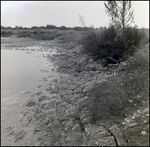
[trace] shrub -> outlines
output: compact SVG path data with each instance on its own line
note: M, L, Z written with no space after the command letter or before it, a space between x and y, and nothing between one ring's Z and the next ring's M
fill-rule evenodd
M42 29L44 30L39 30L35 31L31 34L33 34L31 37L35 39L42 40L52 40L59 36L60 34L57 30L53 29L55 30L51 30L45 29L47 30Z
M30 31L18 30L17 33L17 37L30 37L31 35Z
M66 31L62 30L59 30L60 35L61 34L58 38L59 39L61 43L67 43L72 42L76 45L78 42L78 41L81 37L81 33L77 31L73 30L64 30Z
M148 94L149 86L149 82L148 84L149 78L149 43L147 43L144 47L137 50L133 55L134 56L131 56L127 59L128 63L127 70L126 68L127 72L125 74L127 75L125 76L132 77L133 82L135 82L132 84L136 86L134 87L138 90L144 90L143 94ZM138 88L139 86L139 89Z
M102 28L98 30L93 30L85 32L80 43L83 44L83 50L84 52L89 54L97 58L98 60L98 58L102 59L103 58L107 58L107 57L112 55L113 54L117 54L121 55L121 51L123 50L119 49L123 46L121 46L122 44L120 39L119 41L119 36L117 39L117 33L114 27L115 26L110 26L108 29L104 28L102 30Z
M129 27L125 29L126 39L126 49L124 46L123 35L117 30L119 29L112 25L107 28L103 28L103 29L86 31L83 35L81 40L80 43L83 44L83 51L88 54L92 56L94 56L95 59L101 59L105 58L106 59L109 57L113 57L113 55L117 55L121 57L123 59L121 60L126 60L128 56L131 56L136 50L136 48L140 47L140 45L146 40L144 37L144 33L141 31L137 31L139 30L135 27Z
M13 35L13 31L5 30L1 30L1 37L9 37Z
M95 84L95 85L89 92L89 100L86 104L86 108L89 112L90 115L91 113L91 122L95 123L99 121L104 122L102 121L106 122L109 118L109 123L110 121L113 123L119 122L128 115L135 111L136 110L144 104L143 101L148 104L147 102L149 98L149 45L147 44L144 48L140 49L137 50L131 58L130 56L127 60L127 68L116 76L109 78L107 81Z
M104 33L103 29L101 34L101 30L97 31L93 30L88 30L90 31L85 31L87 32L83 33L83 35L82 39L78 42L81 43L83 46L83 52L95 57L96 58L103 58L107 56L108 56L108 52L109 48L106 48L109 46L105 45L104 38Z

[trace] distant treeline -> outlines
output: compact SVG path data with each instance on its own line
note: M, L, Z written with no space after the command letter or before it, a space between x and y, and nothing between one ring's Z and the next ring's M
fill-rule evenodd
M77 27L79 26L74 27L70 28L72 27L68 27L64 26L58 27L54 25L49 25L45 26L39 26L41 27L36 26L28 27L30 28L26 27L19 26L13 27L15 28L8 26L10 27L7 27L1 26L1 29L12 29L16 30L20 29L18 30L24 29L22 30L27 30L32 29L30 30L35 29L33 30L38 29L36 30L41 29L52 29L67 30L72 30L81 31L85 31L91 29L95 29L92 27Z

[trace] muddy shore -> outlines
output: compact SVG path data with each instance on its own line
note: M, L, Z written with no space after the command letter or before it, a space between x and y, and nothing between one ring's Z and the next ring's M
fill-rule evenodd
M89 91L98 83L104 83L110 78L118 75L126 65L125 63L107 68L103 68L102 64L98 61L94 61L86 55L82 54L81 50L82 46L76 46L75 48L73 43L68 43L62 44L57 39L49 41L36 41L26 40L26 43L22 44L15 38L10 37L8 41L16 42L15 47L21 45L25 48L27 44L30 46L39 45L48 50L51 48L56 51L53 55L49 54L45 56L53 67L51 71L44 71L51 74L45 78L45 85L35 85L38 89L35 91L26 91L19 96L24 98L18 105L18 109L16 109L12 112L12 118L8 118L9 122L3 125L2 132L1 145L14 146L72 146L76 145L83 146L92 146L96 145L101 146L127 146L134 145L134 146L141 145L139 146L149 145L149 130L149 110L146 102L144 109L143 107L138 109L133 113L128 115L118 124L113 123L108 120L106 122L102 121L98 123L93 123L91 111L86 106L90 100L90 95Z

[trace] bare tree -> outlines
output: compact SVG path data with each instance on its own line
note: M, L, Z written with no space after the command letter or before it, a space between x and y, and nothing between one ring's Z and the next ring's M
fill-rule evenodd
M85 18L81 15L79 13L79 20L80 24L84 27L86 27L85 22Z

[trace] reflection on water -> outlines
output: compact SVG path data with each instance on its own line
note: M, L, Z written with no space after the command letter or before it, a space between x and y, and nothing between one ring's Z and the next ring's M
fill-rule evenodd
M41 71L45 70L49 70L48 62L45 57L46 52L41 52L31 51L13 50L1 49L1 98L4 105L6 102L11 100L12 103L14 96L19 94L21 92L26 90L30 90L38 86L44 76L44 73L45 75L49 73L43 72Z

